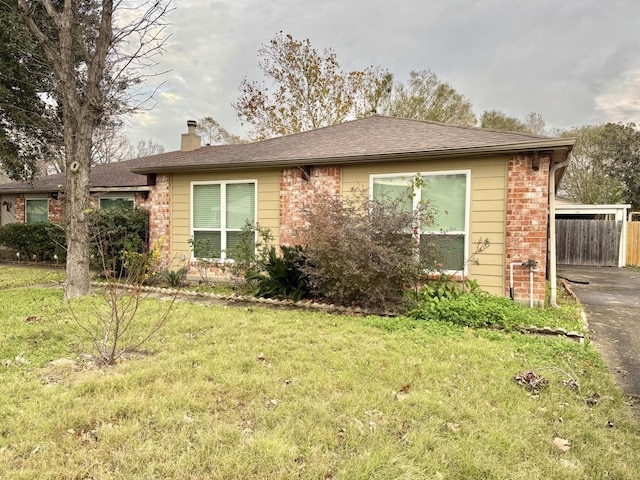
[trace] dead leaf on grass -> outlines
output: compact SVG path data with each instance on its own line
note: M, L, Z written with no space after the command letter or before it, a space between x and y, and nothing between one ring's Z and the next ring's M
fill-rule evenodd
M448 429L454 433L458 433L459 432L461 428L459 424L451 422L447 422L446 425Z
M546 378L531 371L517 374L513 377L514 381L520 385L532 391L537 394L539 390L548 386L549 382Z
M567 452L570 448L570 444L569 440L561 438L562 437L555 437L553 441L553 445L557 448L556 449L563 453Z
M25 320L25 322L30 323L35 322L41 319L40 318L40 317L36 315L30 315L32 316L28 316Z
M594 392L586 401L587 404L593 406L598 404L600 400L600 396L599 394Z

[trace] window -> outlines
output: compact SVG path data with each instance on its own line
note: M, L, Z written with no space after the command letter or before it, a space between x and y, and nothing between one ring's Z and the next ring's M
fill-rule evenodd
M48 222L48 199L25 199L25 223Z
M100 209L103 209L117 207L128 209L135 209L134 198L132 197L103 197L99 199L99 205Z
M371 188L373 199L380 200L387 198L396 198L407 193L407 189L413 188L413 204L409 197L404 208L409 209L415 208L420 201L427 202L435 209L435 218L433 224L418 232L421 245L424 246L426 241L428 250L436 253L437 263L442 263L444 270L455 271L464 270L464 261L467 256L468 210L469 199L468 192L469 171L452 172L420 173L422 181L417 185L413 185L416 174L373 175L371 179Z
M241 230L247 222L254 224L256 220L256 182L222 182L218 183L192 183L192 231L194 258L229 258L227 253L239 242Z

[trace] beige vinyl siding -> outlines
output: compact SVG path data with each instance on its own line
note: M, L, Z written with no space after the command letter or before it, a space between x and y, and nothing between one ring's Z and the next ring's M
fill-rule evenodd
M490 247L477 257L479 265L469 264L469 278L476 280L484 290L497 295L504 295L506 202L507 160L505 156L481 158L392 162L376 164L345 166L342 172L342 193L347 196L354 187L369 189L370 174L388 174L414 172L428 172L470 170L470 200L468 250L471 255L475 248L473 244L480 238L488 238L491 243Z
M191 233L191 202L190 198L191 190L191 182L204 182L254 180L257 182L257 220L260 226L271 229L274 236L274 243L278 245L279 223L279 203L280 169L261 169L259 170L249 170L218 172L189 172L173 174L171 184L171 258L178 262L182 255L190 259L190 247L189 240Z

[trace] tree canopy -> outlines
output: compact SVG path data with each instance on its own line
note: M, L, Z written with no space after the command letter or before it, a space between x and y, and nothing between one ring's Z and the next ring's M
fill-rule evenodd
M577 142L572 154L572 162L563 179L561 187L570 199L584 204L595 204L630 203L634 209L640 209L640 134L635 124L608 123L597 125L590 125L563 132L564 136L577 137Z
M409 79L406 84L396 82L387 100L384 111L388 115L406 118L435 121L449 124L465 126L474 126L476 121L471 102L463 95L457 92L449 83L441 81L433 71L426 70L411 71Z
M526 116L524 122L515 117L510 116L499 110L489 110L482 113L480 120L480 127L485 128L522 133L528 133L538 135L544 135L546 125L541 115L535 112L531 112Z
M256 139L261 139L304 131L334 124L369 113L376 108L384 91L384 87L391 80L387 71L372 67L348 72L342 70L335 53L331 48L320 51L313 47L309 39L297 40L291 35L280 32L258 49L259 66L272 85L244 79L241 84L239 97L233 105L239 118L253 126L252 136Z
M61 110L57 106L57 100L52 71L43 60L44 55L41 47L21 21L17 2L1 2L0 3L0 161L2 169L12 178L17 180L33 178L44 165L59 158L63 143ZM44 14L37 8L33 13L38 22Z

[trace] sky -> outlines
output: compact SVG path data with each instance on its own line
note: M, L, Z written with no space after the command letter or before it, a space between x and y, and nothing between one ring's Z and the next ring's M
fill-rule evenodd
M315 49L333 48L344 72L374 66L387 67L397 81L407 81L410 71L429 69L470 100L478 117L483 111L496 109L521 119L531 112L540 113L549 128L566 128L602 122L640 122L640 0L173 0L174 9L169 15L168 37L158 69L168 73L149 79L149 86L159 87L148 109L126 121L130 143L151 139L163 145L166 151L177 150L188 120L211 116L232 133L246 136L249 127L242 125L231 104L237 99L242 79L264 81L258 65L258 49L280 30L300 40L308 38Z

